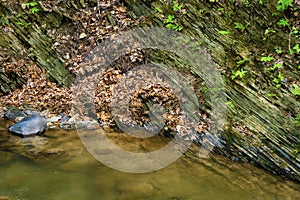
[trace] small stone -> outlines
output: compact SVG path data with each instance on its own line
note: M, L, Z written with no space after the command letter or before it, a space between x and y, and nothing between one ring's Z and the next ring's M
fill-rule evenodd
M47 122L48 123L52 123L57 122L62 119L62 116L59 115L59 116L52 117L46 120Z
M40 111L40 116L41 116L45 117L49 115L49 110L47 109L45 110L41 112Z
M84 37L87 37L87 34L83 32L83 34L82 32L79 36L80 39L86 38Z
M22 116L19 117L16 117L14 121L17 122L21 121L21 120L25 118Z
M44 132L46 128L47 123L45 119L42 117L38 115L33 115L29 117L26 117L20 121L9 128L9 132L10 132L13 134L23 137L25 137L33 135Z

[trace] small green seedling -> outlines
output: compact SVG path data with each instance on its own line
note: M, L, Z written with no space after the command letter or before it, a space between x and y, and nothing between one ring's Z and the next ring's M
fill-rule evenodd
M283 64L281 63L276 63L276 61L273 65L273 67L269 68L267 68L267 69L272 71L277 69L282 68Z
M234 22L236 30L237 29L243 31L245 30L245 26L242 24L238 22Z
M274 60L274 58L270 56L266 56L268 57L261 57L260 61L261 60L263 62L269 62L273 60Z
M278 0L276 8L277 10L282 11L286 10L289 6L292 6L293 0Z
M277 77L273 79L273 81L276 85L277 89L278 88L280 87L282 82L283 82L285 78L282 72L279 72L278 76Z
M242 65L246 62L250 60L247 58L242 59L244 60L240 60L236 62L236 63L238 67Z
M277 23L280 27L281 26L285 27L286 26L290 26L290 24L288 20L284 19L280 19Z
M274 97L278 95L272 93L268 93L267 96L270 97Z
M9 21L7 17L3 14L2 14L0 18L0 21L2 26L6 26L9 25Z
M163 13L163 10L159 7L155 7L155 11L159 13Z
M296 126L300 126L300 113L298 114L297 115L295 119L295 122Z
M176 11L174 12L182 10L183 6L184 5L180 5L177 1L173 1L173 5L174 3L173 7L173 11Z
M227 35L231 33L229 32L231 31L221 30L217 32L222 35Z
M294 89L290 90L293 95L298 96L300 95L300 89L297 85L293 85L294 87Z
M280 53L278 54L282 53L282 51L280 47L275 47L275 49L276 53Z
M245 70L241 69L239 70L238 70L234 72L233 73L231 77L232 81L233 80L238 77L241 78L245 77L243 76L248 72Z
M293 50L297 52L298 53L300 53L300 48L299 44L296 44L293 48Z
M228 101L227 100L226 105L233 109L234 107L234 105L232 101Z

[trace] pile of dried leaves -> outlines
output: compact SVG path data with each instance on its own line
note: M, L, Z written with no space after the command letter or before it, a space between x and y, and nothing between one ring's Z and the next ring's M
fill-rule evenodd
M84 4L77 2L69 1L66 3L59 1L43 1L39 3L45 11L50 12L55 9L63 14L65 18L71 21L58 28L52 28L48 29L47 34L53 41L53 47L56 51L58 56L64 60L65 67L73 74L77 75L87 55L105 39L121 31L127 30L141 23L147 23L143 17L134 20L129 17L126 8L121 1L90 1ZM0 103L0 113L7 109L10 105L18 107L23 105L27 105L36 111L48 110L52 113L58 114L63 113L71 115L72 101L72 89L59 87L54 83L47 79L47 73L36 66L27 59L18 59L15 61L7 60L3 66L6 73L14 73L25 80L24 86L20 89L16 89L8 94L1 96ZM142 126L150 122L149 111L149 107L154 104L163 105L166 111L163 115L166 124L174 130L183 129L178 125L182 124L181 111L178 100L169 88L162 84L153 84L146 87L143 87L133 93L130 99L129 106L131 116L129 120L133 120L138 124ZM145 62L144 54L140 51L136 51L122 57L103 72L97 84L95 92L94 106L97 117L104 125L114 125L114 118L112 111L113 93L118 83L123 78L125 73L134 67ZM205 122L199 122L198 126L196 130L200 132L209 127L209 119ZM205 114L198 113L201 118L206 118ZM119 115L125 121L126 116Z
M45 71L40 69L34 64L30 64L24 60L22 59L15 62L9 63L9 65L5 66L5 71L8 73L13 72L28 81L26 83L21 89L16 89L8 94L1 97L0 101L2 112L10 106L20 107L26 105L34 110L40 110L38 111L48 110L52 113L65 113L69 111L71 107L71 102L70 89L66 88L57 87L57 85L47 79Z

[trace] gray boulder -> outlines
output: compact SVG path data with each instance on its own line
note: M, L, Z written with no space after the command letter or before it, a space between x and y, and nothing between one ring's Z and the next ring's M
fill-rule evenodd
M46 120L42 117L38 115L33 115L23 119L9 128L9 132L10 132L13 134L20 135L18 136L25 137L33 135L40 133L42 133L45 131L47 124Z

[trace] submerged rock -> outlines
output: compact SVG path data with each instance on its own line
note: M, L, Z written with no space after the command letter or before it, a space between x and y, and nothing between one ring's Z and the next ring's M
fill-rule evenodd
M10 132L13 134L19 135L20 136L25 137L33 135L44 132L46 128L47 123L45 119L42 117L38 115L33 115L29 117L27 117L25 118L20 121L9 128L9 132Z

